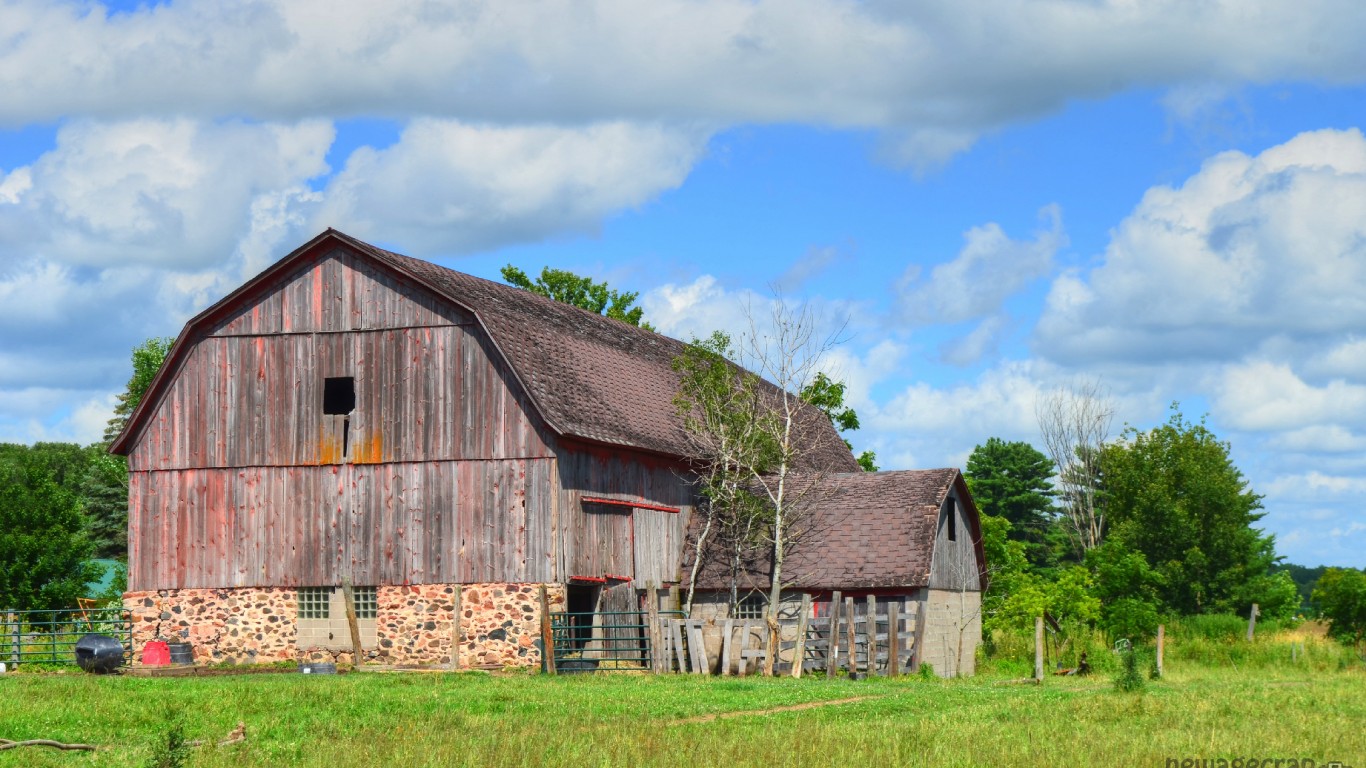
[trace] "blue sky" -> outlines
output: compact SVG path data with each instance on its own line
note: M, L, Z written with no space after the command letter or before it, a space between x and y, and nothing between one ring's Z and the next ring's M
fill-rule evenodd
M278 2L122 4L0 0L0 276L0 441L96 440L127 375L128 349L148 335L174 335L184 320L328 225L399 251L493 279L502 265L566 267L639 292L650 320L675 337L743 326L745 304L763 307L775 286L849 328L826 366L848 381L865 428L850 436L857 448L876 448L884 468L962 465L973 446L993 435L1038 443L1033 401L1062 385L1098 379L1111 391L1119 430L1161 424L1172 401L1219 433L1264 503L1280 552L1296 563L1364 566L1366 455L1366 61L1359 53L1366 15L1357 2L1081 3L1062 0L896 4L826 1L491 4L430 2L370 4Z

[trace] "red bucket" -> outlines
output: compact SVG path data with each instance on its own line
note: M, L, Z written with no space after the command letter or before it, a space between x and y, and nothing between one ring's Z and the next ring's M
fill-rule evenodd
M145 666L165 666L170 664L170 651L167 643L163 641L152 641L145 644L142 654L141 663Z

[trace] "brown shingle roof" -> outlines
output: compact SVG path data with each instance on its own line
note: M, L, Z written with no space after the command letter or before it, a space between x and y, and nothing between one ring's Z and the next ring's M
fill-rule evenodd
M939 510L952 486L964 483L957 468L828 475L819 479L817 486L808 492L812 513L811 532L789 553L785 561L783 581L795 589L822 590L928 586ZM698 587L705 589L728 589L730 581L725 563L714 557L705 561ZM768 582L770 556L766 553L749 563L741 580L742 588L764 588ZM966 498L966 486L960 488L960 497ZM694 542L697 530L695 526L689 539ZM689 546L689 561L694 550Z
M339 242L474 313L529 394L541 417L559 434L596 442L682 457L686 453L682 425L672 402L680 380L670 364L686 346L680 341L513 287L458 272L432 263L384 250L330 228L189 322L176 347L184 345L191 329L255 294L255 288L290 273L289 266L310 254L320 254ZM824 418L820 418L832 439L818 441L829 447L808 460L830 471L857 471L857 463ZM136 413L112 450L123 449L140 416ZM159 382L154 382L146 399L153 401ZM168 358L173 360L179 351L174 348Z

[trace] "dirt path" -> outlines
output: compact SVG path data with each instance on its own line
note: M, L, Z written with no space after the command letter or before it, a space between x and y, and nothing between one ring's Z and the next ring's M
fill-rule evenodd
M868 695L842 699L810 702L764 709L717 713L675 720L672 724L686 724L710 722L719 719L761 715L792 711L806 710L820 707L840 705L883 698L890 694L881 694L877 695Z

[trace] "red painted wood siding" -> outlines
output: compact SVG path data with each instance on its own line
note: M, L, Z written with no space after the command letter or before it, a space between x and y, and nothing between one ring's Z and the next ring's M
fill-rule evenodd
M330 585L347 578L358 584L551 581L553 574L552 488L555 461L550 459L187 470L130 475L130 528L139 534L130 539L130 590L161 588Z
M577 450L561 447L559 465L560 501L564 572L570 575L601 576L606 573L633 576L638 589L653 581L657 586L678 580L686 526L693 509L693 491L682 468L630 452ZM627 515L618 507L582 502L583 496L633 501L681 509L679 514L635 507Z
M238 311L217 324L209 335L264 335L284 333L327 332L473 323L473 316L431 293L375 268L367 261L344 249L338 249L303 268L256 297Z
M204 338L194 347L148 421L128 459L132 471L208 467L277 466L551 456L550 439L482 331L476 326L446 326L343 333ZM354 376L357 406L349 416L349 441L343 456L343 417L323 415L323 381L326 377Z

